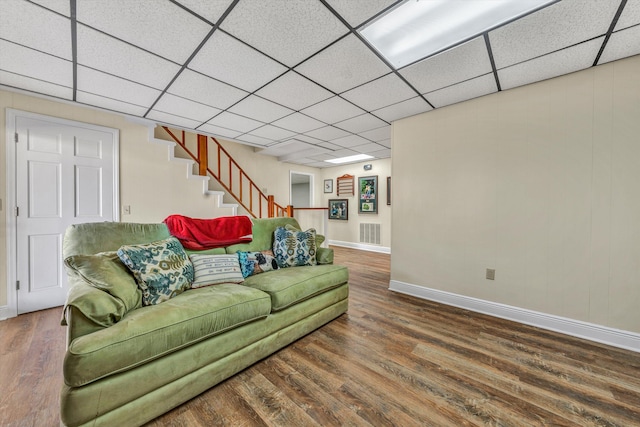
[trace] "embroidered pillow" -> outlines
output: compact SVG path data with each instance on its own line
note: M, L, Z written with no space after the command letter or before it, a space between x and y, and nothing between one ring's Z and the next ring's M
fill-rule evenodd
M195 278L191 286L193 288L198 288L223 283L242 283L244 279L240 266L237 255L231 254L210 255L202 254L191 254L190 257L194 267Z
M123 245L117 252L120 259L132 272L138 285L142 291L142 297L143 305L152 305L161 303L181 293L190 287L194 277L193 265L179 241L174 236L164 240L147 244L133 245Z
M297 266L316 265L316 230L312 228L305 231L296 231L288 230L284 227L278 227L274 232L274 236L273 253L279 267L282 268Z
M242 276L245 278L255 274L263 273L264 272L279 269L278 264L274 257L273 251L269 250L253 252L238 251L237 255L242 272Z
M320 247L325 240L325 236L320 234L316 234L316 248ZM290 231L301 231L301 230L290 224L285 224L285 228Z

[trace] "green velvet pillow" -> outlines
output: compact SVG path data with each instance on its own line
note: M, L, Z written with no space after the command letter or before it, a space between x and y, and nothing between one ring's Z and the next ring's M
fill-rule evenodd
M65 264L72 274L79 276L90 285L105 292L122 301L127 312L141 306L141 292L137 285L134 277L127 267L123 264L115 252L105 252L93 255L74 255L65 259Z
M152 305L161 303L189 289L194 279L194 267L179 241L174 236L167 239L146 244L134 245L124 245L117 252L120 259L131 271L135 277L138 285L142 291L142 299L143 305Z
M316 265L316 231L312 228L305 231L296 231L288 230L284 227L277 227L274 233L273 253L279 267L281 268L310 265Z

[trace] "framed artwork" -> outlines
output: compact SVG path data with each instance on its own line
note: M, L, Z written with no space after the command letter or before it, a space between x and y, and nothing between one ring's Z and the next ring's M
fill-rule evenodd
M377 213L378 202L377 200L378 176L367 176L365 177L359 177L358 180L359 202L358 213Z
M325 179L324 182L324 193L332 193L333 191L333 180L331 179Z
M329 219L348 220L348 199L329 199Z

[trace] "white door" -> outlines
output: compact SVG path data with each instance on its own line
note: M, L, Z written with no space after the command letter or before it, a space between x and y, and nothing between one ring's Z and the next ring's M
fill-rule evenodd
M117 154L117 130L33 115L23 116L17 115L15 119L16 141L16 252L17 314L63 305L67 292L67 282L62 259L62 245L65 229L72 224L90 222L113 221L116 210L115 167L114 158Z

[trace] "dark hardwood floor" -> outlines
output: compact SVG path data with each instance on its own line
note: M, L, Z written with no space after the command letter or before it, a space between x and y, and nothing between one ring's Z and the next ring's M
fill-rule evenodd
M336 247L336 263L350 266L350 304L348 313L152 422L147 426L367 426L640 426L640 354L611 347L391 292L387 289L389 281L389 256ZM64 328L59 326L60 308L20 316L0 323L0 418L4 426L58 426L58 394L61 383L61 366L64 347Z

